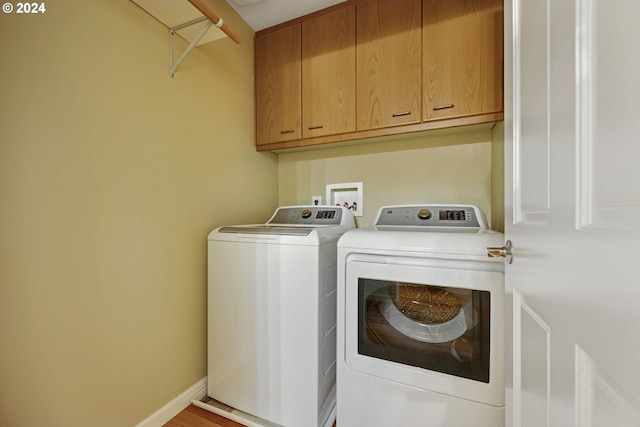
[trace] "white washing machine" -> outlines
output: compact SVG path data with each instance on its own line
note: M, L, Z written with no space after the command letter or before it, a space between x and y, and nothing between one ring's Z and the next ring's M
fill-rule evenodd
M338 301L337 418L339 427L379 427L400 426L457 427L461 426L490 427L504 426L504 261L487 257L487 247L500 247L505 243L503 234L489 230L484 215L477 207L469 205L409 205L383 207L378 213L375 226L346 232L338 242Z
M233 408L236 414L249 414L253 425L276 425L288 427L314 427L332 425L335 416L336 303L337 241L344 232L354 228L354 217L349 209L333 206L295 206L278 208L266 224L221 227L213 230L208 237L208 396Z

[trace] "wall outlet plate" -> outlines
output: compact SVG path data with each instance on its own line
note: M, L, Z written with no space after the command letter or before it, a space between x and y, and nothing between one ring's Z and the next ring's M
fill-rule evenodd
M333 205L344 206L350 209L354 216L363 216L363 182L355 182L353 183L348 183L330 184L326 185L326 195L327 205Z

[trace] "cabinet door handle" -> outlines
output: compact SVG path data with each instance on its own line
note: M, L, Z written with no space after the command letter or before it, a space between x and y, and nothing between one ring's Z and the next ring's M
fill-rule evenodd
M314 126L309 126L308 129L311 130L319 129L323 128L323 125L312 125Z
M280 131L280 134L285 134L294 133L294 129L286 129L288 130L284 130Z
M453 108L454 106L454 104L445 104L443 105L439 105L434 107L433 109L434 111L439 110Z
M406 111L402 112L394 113L393 112L392 117L397 117L406 116L411 114L411 111Z

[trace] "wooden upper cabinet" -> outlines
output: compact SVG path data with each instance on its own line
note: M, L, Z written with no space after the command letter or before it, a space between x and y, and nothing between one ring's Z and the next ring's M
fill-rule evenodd
M356 91L355 40L355 7L352 6L313 18L302 23L302 92L303 114L303 137L307 138L352 132L356 131L355 118L356 110L355 95Z
M381 0L368 0L357 4L357 100L357 131L421 122L421 64L421 25L422 15L421 0L405 0L401 1Z
M427 130L495 122L503 119L503 0L351 0L258 32L255 39L255 79L256 145L258 151L285 149Z
M301 25L298 24L255 38L256 129L256 145L294 140L302 138L301 125L302 118L301 105Z
M424 91L423 120L428 121L456 117L502 112L503 106L503 11L502 0L423 0L423 77Z

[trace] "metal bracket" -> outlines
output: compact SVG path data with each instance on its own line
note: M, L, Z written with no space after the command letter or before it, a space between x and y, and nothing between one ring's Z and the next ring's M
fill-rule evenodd
M213 24L214 23L205 16L198 18L171 28L169 28L170 50L170 68L169 75L173 78L177 69L191 51L199 42ZM174 64L174 37L177 31L181 29L201 22L206 20L208 21L197 36L189 45ZM221 18L216 26L223 24Z

